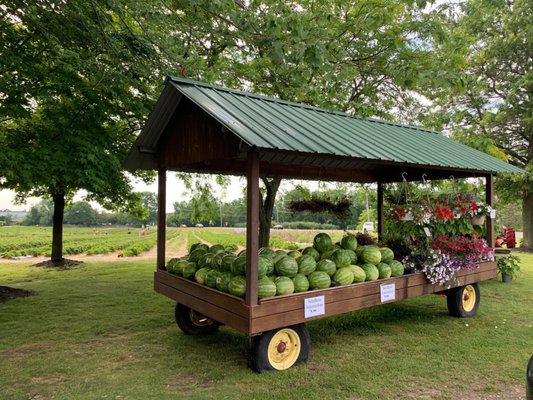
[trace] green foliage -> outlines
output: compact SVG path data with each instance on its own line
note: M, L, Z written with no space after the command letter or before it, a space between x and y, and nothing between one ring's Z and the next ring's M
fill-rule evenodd
M517 255L510 255L497 257L497 266L499 274L506 274L510 275L513 280L517 280L516 279L520 270L520 259Z

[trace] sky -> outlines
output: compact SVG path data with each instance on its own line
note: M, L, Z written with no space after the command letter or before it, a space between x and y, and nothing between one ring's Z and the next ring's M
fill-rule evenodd
M174 172L167 172L167 200L166 204L167 212L173 211L173 203L177 201L190 200L190 195L185 189L183 183L176 178ZM14 202L15 196L15 192L8 190L0 190L0 210L8 209L14 211L28 210L33 206L40 202L41 198L29 198L25 204L19 205ZM225 202L234 200L242 196L242 189L244 182L235 177L231 177L231 184L225 193L216 193L215 197ZM157 193L157 179L154 183L147 185L141 182L134 184L134 191L149 191ZM83 197L84 192L80 192L75 196L74 201L80 201ZM97 203L92 203L93 207L101 210Z

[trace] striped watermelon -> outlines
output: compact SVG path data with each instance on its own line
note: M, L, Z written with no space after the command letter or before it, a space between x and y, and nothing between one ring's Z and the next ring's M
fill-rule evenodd
M264 256L259 256L258 259L258 277L261 278L269 274L273 274L274 268L272 261L268 258Z
M275 265L275 269L278 275L285 276L291 278L295 276L298 272L298 265L297 261L293 258L288 256L285 256L279 260Z
M205 284L205 280L207 273L209 273L212 269L208 267L204 267L199 269L195 272L195 279L197 283L201 284Z
M223 245L219 244L216 244L210 247L208 252L213 254L217 254L217 253L225 251L225 247Z
M196 264L191 262L189 262L183 269L182 271L183 275L184 278L188 279L195 280L195 275L197 268Z
M381 252L380 252L378 247L373 245L367 245L363 250L358 258L363 264L372 264L376 265L380 263L381 261Z
M391 271L391 276L395 276L394 277L398 276L402 276L404 273L404 267L402 263L398 261L394 260L390 263Z
M304 275L308 275L314 271L315 271L316 267L316 262L314 258L310 255L303 255L296 259L296 260L298 264L298 273L300 273Z
M381 258L381 262L383 262L389 264L393 261L394 257L394 253L393 252L390 248L386 247L379 248L380 251L382 256Z
M355 236L350 234L348 234L342 238L341 243L342 248L349 250L355 251L357 247L357 240Z
M356 265L351 265L348 267L352 272L354 276L354 283L360 283L365 281L366 279L366 274L364 270L360 267Z
M222 263L220 269L222 271L227 271L231 272L231 266L233 262L233 261L238 257L233 254L227 254L229 255L225 255L222 259Z
M274 281L275 285L277 289L276 291L276 295L285 295L294 293L295 289L294 284L291 278L284 276L278 276Z
M308 278L304 275L299 273L294 277L292 278L294 286L294 291L295 293L304 292L308 290L309 288L309 283Z
M246 292L246 278L241 275L237 275L239 276L234 276L230 281L228 285L228 289L229 293L235 296L242 297L244 297Z
M204 284L207 286L215 289L218 276L221 274L220 272L214 269L210 270L205 276Z
M333 276L333 281L337 282L340 285L347 285L352 284L354 280L354 276L350 268L351 267L342 267L338 269L337 270Z
M368 281L374 281L378 279L379 277L379 271L377 267L375 265L367 263L368 264L362 264L361 267L365 272L366 277L365 280Z
M245 255L243 256L239 256L234 259L231 265L231 271L233 275L245 275L246 267L246 257Z
M315 248L311 247L307 247L302 251L302 255L309 255L313 257L315 261L319 261L320 259L320 254Z
M232 276L231 272L227 271L223 272L220 272L216 279L216 285L217 289L224 292L228 292L228 286Z
M268 277L267 278L266 276L258 280L258 298L263 299L261 298L271 297L275 296L277 288L275 283L271 281Z
M378 271L379 269L379 279L383 279L390 278L392 273L391 267L387 264L382 262L377 265Z
M325 272L321 271L315 271L308 276L309 284L310 289L322 289L327 288L331 286L331 279L329 275Z
M314 238L313 243L313 247L321 254L333 247L332 239L331 238L328 234L324 233L318 233Z
M200 260L198 259L207 253L207 251L203 248L197 248L189 254L189 261L197 263Z
M336 270L336 265L333 261L328 259L325 259L318 262L316 267L316 271L321 271L326 272L329 276L333 276Z
M336 249L331 256L331 259L335 264L337 268L346 267L350 265L351 263L351 257L347 250L341 249Z
M302 255L300 251L296 250L292 250L287 253L287 256L291 257L295 259L296 259Z

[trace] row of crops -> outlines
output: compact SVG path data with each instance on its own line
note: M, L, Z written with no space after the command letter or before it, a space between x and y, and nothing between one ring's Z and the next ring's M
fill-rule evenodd
M105 254L120 251L126 256L136 256L151 249L156 245L157 233L155 229L146 230L122 228L84 228L64 227L63 254L72 255L84 253L88 255ZM5 227L0 229L0 258L11 258L27 256L50 256L52 231L50 227ZM176 228L168 228L167 233L167 241L181 235L186 240L186 233Z

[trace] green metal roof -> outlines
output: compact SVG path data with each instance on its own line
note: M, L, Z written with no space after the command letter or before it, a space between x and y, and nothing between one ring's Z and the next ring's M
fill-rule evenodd
M158 125L157 129L144 129L139 138L137 145L154 145L161 134L161 122L150 121L165 113L167 122L175 108L168 106L172 101L169 96L177 96L169 88L173 88L205 111L249 146L264 149L319 154L415 165L469 170L484 173L507 172L524 172L518 168L484 153L452 140L439 133L424 129L373 119L355 118L346 114L331 112L305 105L228 89L181 78L168 77L166 87L156 107L167 103L167 113L153 111L146 127Z

